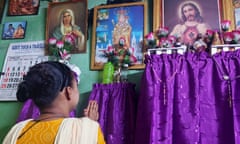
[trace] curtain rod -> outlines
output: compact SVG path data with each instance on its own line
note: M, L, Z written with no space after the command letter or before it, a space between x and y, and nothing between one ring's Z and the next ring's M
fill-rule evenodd
M211 55L213 55L222 51L234 51L238 49L240 49L240 44L225 44L221 45L212 45L211 48Z
M187 47L186 45L183 45L179 47L162 48L152 48L147 50L147 53L148 55L153 54L160 54L164 53L169 54L176 53L183 54L185 51L186 53Z
M153 54L164 54L162 53L169 54L175 53L184 54L187 50L187 46L185 45L183 45L179 47L162 48L152 48L147 50L147 53L148 55ZM240 44L223 44L221 45L212 45L211 48L211 55L213 55L219 52L224 51L233 51L239 49L240 49Z

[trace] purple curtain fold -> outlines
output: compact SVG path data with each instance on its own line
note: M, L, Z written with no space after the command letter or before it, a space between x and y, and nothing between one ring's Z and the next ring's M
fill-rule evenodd
M38 108L30 98L29 100L24 103L20 113L18 117L17 122L24 121L22 120L30 119L30 118L34 119L38 118L38 117L40 114L40 112ZM74 117L76 116L76 112L75 110L70 113L70 117Z
M173 54L169 55L165 54L159 55L145 55L145 61L146 67L143 74L141 82L141 87L137 109L136 128L135 143L138 144L240 144L240 89L240 51L238 50L233 52L222 52L211 56L206 53L186 53L185 55Z
M118 83L106 84L102 84L98 83L100 84L95 84L93 85L93 89L90 95L89 99L92 100L97 100L99 105L99 111L100 115L99 120L100 125L104 134L105 139L107 144L133 144L134 142L135 123L136 115L135 109L136 105L135 95L135 84L131 83Z

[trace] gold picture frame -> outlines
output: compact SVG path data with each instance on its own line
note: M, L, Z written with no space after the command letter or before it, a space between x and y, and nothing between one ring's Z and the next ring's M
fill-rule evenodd
M234 13L233 4L232 2L229 2L229 0L216 0L218 3L219 24L219 27L218 27L220 30L220 24L221 20L229 20L231 21L231 25L230 30L234 29L235 27ZM160 26L164 26L163 19L164 15L163 8L164 0L159 0L153 0L153 31L156 31L159 27ZM202 2L202 1L200 2L200 0L189 0L191 1L203 3ZM171 13L174 8L172 6L171 9ZM170 2L171 0L165 0L166 1ZM209 2L205 4L206 6L207 4L208 6ZM214 21L214 18L211 20ZM216 18L215 22L217 20ZM173 0L171 1L175 1ZM180 0L182 1L184 0ZM205 3L205 1L203 2ZM208 12L207 14L209 14ZM174 17L173 15L172 17ZM216 29L215 27L214 29ZM205 13L205 10L204 11Z
M116 30L115 27L118 22L118 16L120 11L122 10L126 12L124 17L127 18L128 23L131 28L131 33L128 33L130 38L129 43L132 45L130 47L134 49L134 55L137 59L137 63L129 67L129 69L144 69L145 66L144 61L144 37L147 32L147 2L133 2L131 3L126 3L107 5L101 6L97 6L94 8L93 19L92 40L91 53L91 70L100 70L104 67L102 66L107 62L107 58L103 56L104 52L102 51L107 50L109 45L115 45L114 30ZM135 46L132 46L133 42Z
M8 4L8 8L7 15L10 16L20 16L33 15L37 15L39 10L40 2L40 0L28 1L26 1L22 2L24 1L14 0L9 0Z
M232 17L234 17L235 22L234 20L234 25L233 25L235 29L240 30L240 0L231 0L233 1L232 4L233 5L228 6L232 8L234 12L232 16L231 14Z
M5 6L5 0L1 0L0 3L0 18L1 16L0 21L0 25L2 22L3 14Z

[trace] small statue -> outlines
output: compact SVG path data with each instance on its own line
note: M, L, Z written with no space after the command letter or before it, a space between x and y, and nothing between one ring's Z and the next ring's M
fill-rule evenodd
M207 48L207 44L204 42L202 34L199 33L197 36L196 40L193 44L193 47L195 51L200 52L205 51Z
M220 34L216 31L215 31L213 36L213 40L212 45L219 45L223 44Z

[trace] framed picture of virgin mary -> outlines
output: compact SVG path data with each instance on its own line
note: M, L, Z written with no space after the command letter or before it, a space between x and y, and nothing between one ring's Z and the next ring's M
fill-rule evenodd
M94 8L94 12L93 29L92 37L91 60L91 70L98 70L102 69L104 64L108 61L108 58L104 57L104 51L108 50L110 47L114 48L115 52L113 52L117 55L120 53L115 53L125 49L126 50L130 51L129 57L135 60L134 64L129 67L129 69L144 69L143 55L144 51L143 44L144 36L146 33L146 2L133 2L131 3L114 4L110 5L98 6ZM124 42L124 48L119 47L122 39Z
M46 44L48 44L48 39L53 38L57 39L58 40L65 41L70 37L73 44L73 46L70 51L70 53L85 53L86 51L87 28L88 11L87 8L87 0L79 0L75 2L74 1L60 2L53 2L49 4L48 9L47 15L46 34ZM49 53L48 49L46 53Z

